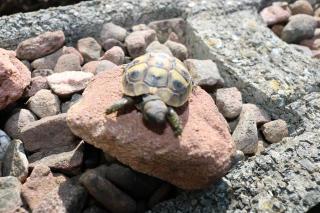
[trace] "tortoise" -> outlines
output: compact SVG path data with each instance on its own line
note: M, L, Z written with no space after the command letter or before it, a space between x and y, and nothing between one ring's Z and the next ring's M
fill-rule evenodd
M110 114L119 110L120 109L129 105L135 105L143 114L143 118L148 122L153 122L159 124L163 124L167 120L170 124L176 136L182 135L182 125L178 115L173 107L179 107L186 103L192 90L192 79L187 69L182 62L178 59L165 53L154 53L147 53L135 59L131 62L122 66L123 72L122 83L124 96L106 109L106 114Z

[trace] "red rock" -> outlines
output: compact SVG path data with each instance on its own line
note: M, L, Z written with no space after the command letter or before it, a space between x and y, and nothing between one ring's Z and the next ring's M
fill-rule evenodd
M105 53L100 59L101 60L107 60L112 62L116 64L116 65L120 65L123 64L124 60L125 54L121 47L115 46L113 47L107 51Z
M20 98L23 94L25 88L30 84L31 78L31 73L28 69L22 62L15 58L13 53L9 51L0 48L0 110L5 108L8 105L14 102Z
M141 31L135 31L128 35L125 40L125 44L131 57L137 57L145 53L146 48L149 44L155 40L156 36L156 32L153 30L145 30Z
M268 26L284 22L288 21L289 18L291 14L290 10L289 10L278 5L273 5L263 9L260 13L261 16L264 21Z
M30 176L23 185L22 188L22 196L27 203L29 207L32 211L39 205L46 195L61 184L66 182L67 178L64 176L60 174L52 174L48 166L40 165L34 168Z
M226 88L218 89L216 93L216 103L219 110L226 118L232 119L236 117L241 113L242 105L242 97L241 92L235 87L231 87L233 88Z
M63 31L57 31L53 32L46 32L36 37L30 38L26 40L25 40L19 44L16 50L17 58L22 59L30 60L34 60L48 55L56 51L62 47L65 41L65 37Z
M300 0L296 1L292 4L290 4L290 8L292 13L292 15L301 14L313 15L314 13L312 6L307 0Z
M312 50L316 50L320 49L320 38L314 38L310 39L302 40L300 43L300 45L306 46L310 48Z
M142 119L142 115L138 110L133 110L121 115L115 113L105 117L105 109L117 100L122 97L121 86L121 69L115 68L116 69L105 72L99 74L93 79L84 92L81 101L74 105L69 109L67 118L68 124L72 131L87 142L107 152L112 156L117 158L121 162L140 172L160 178L184 189L198 189L206 187L226 174L232 165L232 162L235 151L235 147L228 129L226 122L221 119L221 116L211 97L206 92L199 88L195 88L188 103L178 111L183 124L183 134L179 137L175 137L171 128L168 124L162 129L155 130L153 127L146 127Z
M168 40L180 43L179 38L177 34L173 32L171 32L168 37Z

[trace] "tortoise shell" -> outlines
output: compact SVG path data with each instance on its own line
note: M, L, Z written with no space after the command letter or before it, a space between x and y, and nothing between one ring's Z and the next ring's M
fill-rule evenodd
M192 84L191 77L187 69L181 61L176 58L164 53L148 53L135 59L124 67L124 73L122 81L124 94L130 96L138 96L146 94L151 94L159 96L161 100L170 106L178 107L184 104L187 100L192 88Z

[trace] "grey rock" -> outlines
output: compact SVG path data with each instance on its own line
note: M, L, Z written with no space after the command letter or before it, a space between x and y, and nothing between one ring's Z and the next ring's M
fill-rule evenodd
M108 210L112 212L127 213L134 213L136 210L136 202L126 194L120 190L109 181L102 176L106 173L106 167L99 167L100 171L94 170L88 170L80 177L80 181L94 198Z
M0 203L0 212L4 212L2 213L9 212L13 211L18 208L22 205L22 201L20 197L21 185L20 181L15 177L9 176L7 177L0 177L0 198L1 196Z
M76 93L74 94L73 94L70 100L65 102L61 104L61 111L62 113L66 113L72 105L73 105L79 101L82 96L82 95Z
M128 35L125 40L125 44L127 48L129 55L134 58L144 54L146 51L147 46L152 42L156 40L156 32L153 30L144 30L142 31L135 31Z
M229 128L230 128L230 132L233 133L238 124L239 120L239 118L237 118L233 120L228 122Z
M59 114L60 112L60 101L57 95L53 94L50 90L44 89L43 89L39 91L33 96L28 100L28 108L35 114L39 117L42 118Z
M99 59L101 54L102 48L98 42L93 38L92 37L89 37L85 38L78 40L77 44L77 48L80 53L81 53L83 57L85 62L87 62Z
M33 168L38 165L43 165L48 166L51 170L60 172L66 174L72 174L74 175L79 173L80 171L83 159L83 143L77 144L79 145L74 144L70 145L55 147L56 148L42 150L31 155L28 157L30 163L29 168Z
M281 38L285 41L289 43L296 43L309 38L313 37L314 33L315 30L317 26L317 22L313 16L311 16L303 14L299 14L297 15L291 16L288 23L284 28L282 32Z
M9 146L11 141L10 137L3 131L0 128L0 161L2 161Z
M20 137L20 133L22 128L30 123L37 120L34 114L30 111L26 109L20 109L9 118L5 124L5 125L4 129L11 138L15 139L19 139Z
M124 43L121 42L115 39L111 38L106 40L102 43L102 45L103 49L107 51L108 50L115 46L118 46L122 48L124 52L125 50L126 52L126 48L124 44Z
M42 149L47 149L54 148L60 146L69 145L73 144L76 138L70 130L67 125L66 118L66 114L65 113L57 115L46 117L41 119L37 121L32 122L28 125L22 128L21 133L21 140L23 141L25 149L32 152L38 151Z
M24 182L26 179L28 175L28 164L29 166L28 160L24 151L24 149L22 141L18 140L12 140L10 144L4 157L3 169L2 171L4 176L11 176L16 177L21 181L19 182Z
M124 41L127 34L127 33L126 29L125 29L120 26L113 24L115 23L110 22L105 24L104 24L100 33L100 39L102 43L108 39L115 39L121 42L123 42Z
M21 60L22 63L31 71L32 70L31 63L27 60Z
M161 182L161 181L155 178L136 172L131 169L127 167L116 164L112 164L106 168L105 177L117 186L131 195L136 199L144 199L149 198L154 191L158 188Z
M276 143L281 141L283 138L288 136L288 133L287 124L284 120L278 119L264 124L262 127L262 131L264 136L265 136L266 140L272 143Z
M174 41L168 40L163 44L165 45L169 48L173 55L174 56L182 61L184 61L188 56L188 51L185 45L182 44Z
M146 52L149 53L153 52L156 53L165 53L171 56L173 55L171 51L166 45L162 44L158 41L152 41L154 42L150 43L146 49Z
M228 88L218 89L216 92L215 96L216 100L216 104L219 110L223 115L223 116L227 118L232 119L236 117L241 113L242 107L242 96L240 92L236 87L231 87L233 88Z
M35 77L42 76L40 77L45 77L50 75L54 73L53 70L49 69L35 69L37 70L33 70L33 73L32 71L31 75L33 78Z
M81 62L78 55L71 53L67 54L65 54L60 57L59 58L54 69L54 72L74 71L80 71L81 69Z
M242 151L245 154L251 154L255 153L258 143L258 134L257 125L254 117L252 117L250 113L247 112L241 116L238 124L232 135L233 138L237 149Z
M58 59L63 53L62 47L61 49L60 49L53 53L44 57L34 60L31 64L31 65L34 70L38 70L47 69L52 70L54 69Z
M267 112L258 106L254 104L251 104L247 103L249 104L244 104L242 105L242 109L240 114L240 118L242 114L244 114L249 113L255 120L258 126L266 123L271 121L271 119Z
M188 59L184 61L184 62L190 73L192 77L194 84L198 85L203 88L207 90L211 91L216 88L219 88L224 86L224 81L219 72L219 70L216 64L210 60L209 60Z
M299 52L305 55L312 57L313 54L311 50L309 50L311 49L305 46L294 44L290 44L291 48L292 47Z

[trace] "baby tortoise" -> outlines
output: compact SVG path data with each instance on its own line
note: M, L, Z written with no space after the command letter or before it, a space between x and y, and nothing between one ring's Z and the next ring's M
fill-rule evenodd
M176 136L181 135L182 131L182 125L178 115L172 107L178 107L183 105L187 101L192 89L192 82L191 77L187 69L181 61L176 58L163 53L148 53L135 59L131 63L122 66L124 72L122 80L123 90L124 95L123 98L114 103L106 110L106 114L111 114L126 106L136 104L136 106L143 114L143 116L146 121L161 124L168 120Z

